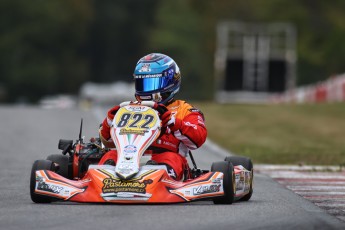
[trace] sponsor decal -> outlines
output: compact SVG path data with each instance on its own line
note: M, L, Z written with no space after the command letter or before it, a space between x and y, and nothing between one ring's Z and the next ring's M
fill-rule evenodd
M202 116L198 116L198 123L205 126L204 120Z
M177 148L176 144L170 143L172 142L163 141L163 144L174 148ZM158 143L158 140L157 142L158 144L162 144L160 143L162 142Z
M177 81L181 78L181 75L178 71L180 70L177 70L175 75L174 76L174 80Z
M245 189L244 188L244 182L243 181L239 181L236 186L236 191L241 190Z
M159 102L163 99L162 98L159 92L157 93L152 94L153 100L153 101L158 102Z
M125 164L127 163L119 165L119 169L125 169L134 170L134 166L131 164L127 164L129 163Z
M241 170L240 177L240 181L244 181L245 179L245 173L242 171Z
M194 107L193 107L189 109L187 109L191 112L195 112L200 114L201 116L198 117L199 122L201 119L203 123L205 119L203 112L198 109Z
M200 113L200 110L196 108L192 107L194 108L190 108L189 111L192 112L196 112Z
M176 110L181 106L177 105L179 106L175 106L168 108L171 110ZM175 113L176 113L176 112L175 111Z
M139 79L152 78L157 78L162 77L162 74L147 74L143 75L134 75L135 79Z
M248 192L250 189L250 184L252 179L251 178L251 172L246 172L245 175L246 175L245 182L245 190L244 188L245 192Z
M145 64L144 63L139 71L140 72L151 72L150 64L146 63Z
M126 161L128 161L133 160L134 155L135 157L135 152L137 151L137 147L136 147L133 145L128 145L124 147L123 152L123 156L125 157ZM121 162L124 163L126 162ZM134 161L130 161L132 162Z
M39 190L53 193L58 194L60 193L63 188L63 187L58 186L50 184L46 184L43 179L42 177L36 177L36 181L38 181L37 190Z
M126 108L130 111L136 111L134 112L138 111L141 111L145 109L147 107L135 106L129 106Z
M119 173L124 174L130 174L135 170L131 169L121 169L120 168Z
M171 78L173 77L175 73L173 68L170 68L170 69L164 72L163 75L168 77Z
M124 152L127 153L135 153L137 151L137 147L134 145L128 145L124 147Z
M150 54L148 55L147 55L141 59L139 60L142 61L149 61L153 62L155 61L157 62L163 58L165 56L163 56L159 54L158 55L156 54Z
M220 184L222 182L222 178L216 178L212 180L212 183Z
M125 156L124 160L122 160L121 159L120 164L122 164L134 163L133 155L128 156L128 155L125 154L124 158ZM114 165L115 167L115 164Z
M127 160L126 158L127 161L125 162L121 162L123 163L119 164L118 169L119 173L124 174L130 174L134 173L136 169L135 170L135 165L133 165L133 161L131 159Z
M146 187L148 184L152 184L153 182L151 179L145 180L141 182L137 180L125 181L118 179L111 178L107 178L103 180L103 185L102 189L103 193L112 193L127 192L140 193L145 194L146 192Z
M236 191L243 191L241 190L245 189L245 174L243 171L241 172L240 173L235 175L236 181Z
M219 192L220 190L221 185L219 184L215 185L198 186L197 188L193 188L193 194L196 195L211 193Z
M139 95L139 98L142 100L149 100L153 97L151 95L143 96L144 95Z
M140 129L130 129L122 128L120 131L119 135L135 134L140 135L144 135L147 131L148 130Z
M108 201L117 200L137 200L146 201L153 195L148 193L144 194L132 193L120 192L122 193L109 193L101 194L104 200Z
M193 124L189 122L185 122L183 123L187 126L193 127L196 131L197 129L197 125Z

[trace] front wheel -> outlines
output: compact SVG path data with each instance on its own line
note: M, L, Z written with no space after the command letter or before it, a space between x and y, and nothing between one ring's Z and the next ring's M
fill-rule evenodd
M55 172L62 176L66 178L71 179L71 177L69 171L72 171L70 170L69 169L69 157L65 155L57 154L52 154L47 157L47 160L49 160L53 162L54 163L58 164L58 168Z
M230 162L235 166L241 165L246 169L251 172L251 176L250 187L249 193L240 199L240 201L249 201L252 196L253 192L253 179L254 175L253 164L250 158L241 156L229 156L225 158L225 161Z
M51 203L54 199L54 198L37 194L35 193L36 181L36 171L39 170L49 170L53 171L55 170L55 166L53 162L49 160L36 160L33 165L32 167L30 179L30 193L32 201L36 203Z
M232 163L227 161L220 161L218 162L214 162L211 167L211 171L214 172L221 172L224 174L223 178L223 182L224 196L222 197L217 197L212 200L216 204L232 204L234 200L235 190L235 186L234 169Z

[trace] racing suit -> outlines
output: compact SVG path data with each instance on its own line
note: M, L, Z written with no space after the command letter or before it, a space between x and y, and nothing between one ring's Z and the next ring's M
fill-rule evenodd
M186 157L188 154L189 150L193 150L198 148L205 142L207 135L207 130L204 121L203 113L186 102L181 100L175 100L166 106L171 111L171 115L175 117L175 124L172 126L168 126L165 133L158 138L149 148L152 152L152 160L159 164L163 164L167 166L169 175L176 180L181 180L183 177L184 170L187 165ZM104 120L100 129L100 136L102 141L105 146L111 146L112 142L110 135L110 125L113 118L110 116L108 111L108 117ZM98 164L106 164L110 162L116 164L117 154L116 150L111 150L104 155Z

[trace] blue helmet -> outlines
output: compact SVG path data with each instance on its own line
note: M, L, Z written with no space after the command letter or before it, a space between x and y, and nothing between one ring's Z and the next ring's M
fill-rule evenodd
M135 95L137 100L140 101L147 100L154 101L158 103L167 104L172 101L174 97L178 92L180 87L181 81L181 76L180 71L178 66L173 59L166 55L158 53L153 53L145 56L139 60L137 64L134 72L135 88Z

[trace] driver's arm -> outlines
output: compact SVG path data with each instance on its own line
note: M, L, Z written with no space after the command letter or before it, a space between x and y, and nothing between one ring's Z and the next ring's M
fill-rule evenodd
M110 128L115 115L118 110L119 110L120 106L116 106L112 108L107 112L107 117L103 120L102 124L99 130L99 135L101 140L103 144L106 148L115 148L115 144L113 142L111 138L110 132Z
M169 127L175 137L181 141L191 150L199 148L206 140L207 135L207 131L204 120L204 117L202 113L198 111L194 111L196 112L192 112L187 115L182 119L176 118L174 126Z

